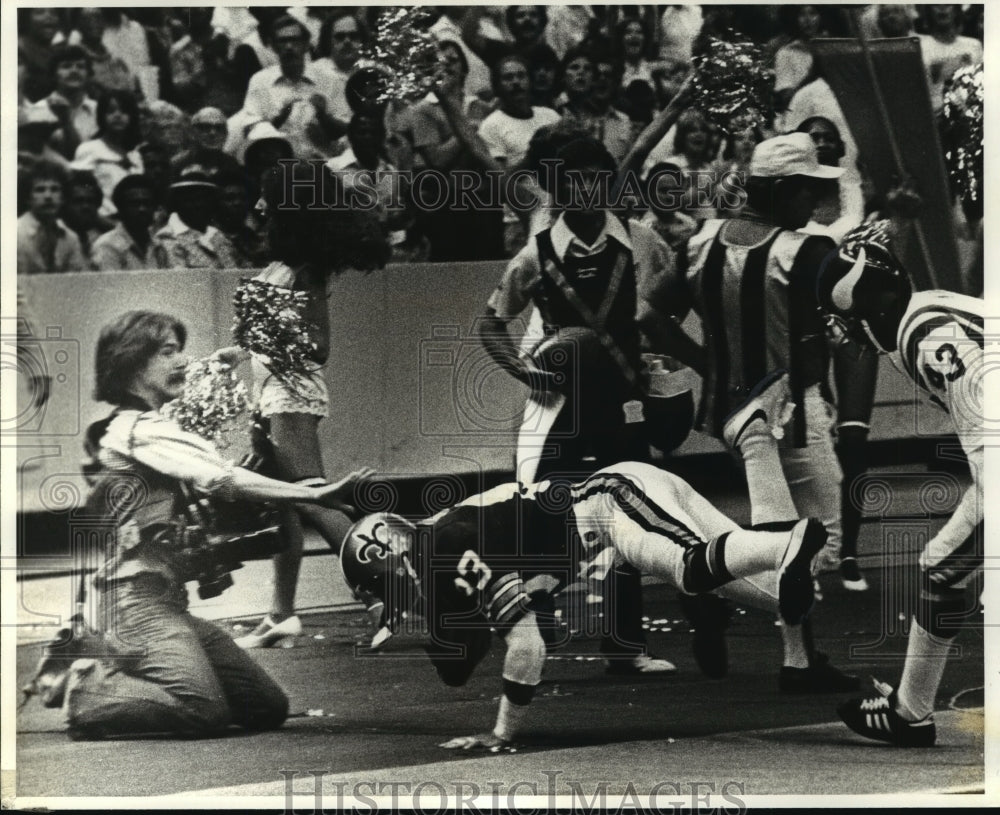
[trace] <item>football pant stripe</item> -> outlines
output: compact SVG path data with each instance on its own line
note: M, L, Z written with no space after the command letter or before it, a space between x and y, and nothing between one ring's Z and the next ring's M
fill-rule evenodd
M663 508L651 500L631 479L619 474L606 474L589 479L583 485L580 500L599 494L607 494L614 498L616 504L645 530L665 537L686 549L705 542L683 522L667 513Z

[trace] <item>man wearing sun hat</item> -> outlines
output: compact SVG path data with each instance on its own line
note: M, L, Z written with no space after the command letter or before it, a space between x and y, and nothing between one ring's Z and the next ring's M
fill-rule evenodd
M746 205L738 218L708 220L680 249L670 300L659 305L659 310L683 319L692 307L701 319L707 362L696 426L740 452L749 473L756 465L756 446L728 422L756 385L777 369L788 370L794 410L780 443L781 462L795 506L785 505L792 517L777 520L791 522L805 516L818 518L827 529L830 549L839 552L841 536L841 472L831 439L832 420L827 381L831 361L822 320L817 310L815 281L825 258L836 249L830 237L807 235L798 231L807 224L821 195L844 171L840 168L820 165L813 140L805 133L791 133L763 141L754 149L746 185ZM785 658L779 682L782 692L838 692L857 687L857 678L844 675L811 650L809 633L784 626ZM837 358L836 366L848 361Z
M166 225L156 232L155 238L165 247L171 268L208 269L236 268L238 264L235 251L229 240L214 224L215 211L218 205L219 190L199 164L192 164L181 169L170 187L168 205L171 212Z

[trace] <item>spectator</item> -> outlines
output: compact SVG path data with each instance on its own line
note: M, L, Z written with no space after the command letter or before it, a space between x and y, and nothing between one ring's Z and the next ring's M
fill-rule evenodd
M775 80L774 84L775 108L778 112L783 112L797 89L809 76L813 66L813 58L810 42L815 37L826 36L820 11L817 6L807 5L781 7L782 11L791 40L778 49L775 55Z
M287 15L277 19L273 26L273 44L279 58L279 65L263 69L250 79L242 113L249 121L266 120L287 134L297 158L327 158L330 154L330 142L345 132L347 124L333 115L339 103L334 98L334 83L327 72L306 61L308 50L308 33L301 23Z
M359 113L353 116L348 128L349 148L326 163L326 167L339 177L345 191L365 190L374 192L374 209L385 229L395 260L400 261L409 248L404 246L407 240L407 228L412 221L412 215L406 207L409 191L397 169L385 160L385 146L386 134L384 122L380 116L371 117Z
M311 50L314 54L318 50L323 24L333 15L341 10L336 8L311 6L306 7L294 6L286 9L287 14L300 22L307 31L309 36ZM356 9L349 12L356 15Z
M936 114L943 107L943 88L946 82L959 67L983 61L983 45L979 40L959 35L959 16L961 7L950 4L920 6L927 33L920 35L921 49L930 87L932 105Z
M457 180L453 174L455 170L470 171L478 169L478 164L456 135L438 99L439 94L447 95L463 113L473 127L477 127L490 111L484 103L463 91L468 69L464 51L454 41L441 41L439 45L444 68L436 91L417 103L411 111L411 123L415 152L423 166L449 175L448 202L454 201L457 194ZM499 209L475 206L460 206L454 209L443 207L423 212L418 215L422 230L430 242L429 260L433 262L493 259L502 257L502 216ZM473 196L486 194L486 184L480 184L467 191Z
M71 172L64 190L64 202L61 214L63 220L77 235L80 241L82 251L87 258L91 258L93 244L100 236L111 229L115 224L100 216L99 211L103 198L102 191L93 174L87 171L77 170Z
M191 119L191 130L194 146L178 154L172 161L173 168L177 170L188 165L197 164L213 180L221 173L231 173L240 169L239 163L222 149L226 139L227 129L227 121L225 115L218 108L206 107L195 113Z
M117 184L113 193L113 201L118 213L119 222L114 228L97 239L93 247L93 261L99 271L128 271L171 268L166 249L158 239L154 238L152 228L156 207L156 191L153 183L147 175L131 175L125 177Z
M109 216L115 212L111 197L114 188L123 177L131 173L141 173L143 169L141 157L135 148L140 143L140 126L138 106L134 96L126 91L111 91L100 98L97 109L98 133L96 138L81 143L76 151L73 163L74 169L83 169L92 171L103 191L102 215Z
M702 27L703 20L701 7L696 5L667 5L660 19L660 42L659 57L668 63L689 63L692 56L692 47Z
M106 17L102 10L94 6L71 10L75 17L75 28L69 35L68 42L80 46L86 52L91 64L90 93L97 99L107 91L120 90L134 92L139 99L143 96L140 84L136 76L121 57L112 55L103 42L103 38L107 25Z
M166 225L156 232L155 236L165 247L170 267L189 269L228 269L236 267L236 257L231 243L213 224L219 202L218 187L196 168L184 168L177 176L170 189L170 204L171 214Z
M171 159L189 146L189 124L187 114L171 103L158 99L141 109L142 133L144 140L157 144L162 147Z
M642 20L625 18L616 27L614 44L616 57L623 67L620 87L622 91L635 81L646 82L652 91L656 91L656 76L662 72L662 64L647 59L650 51L651 39Z
M513 38L513 42L496 38L483 34L481 29L486 8L479 6L471 6L463 19L461 28L463 41L489 66L495 66L501 57L515 54L526 57L529 50L539 42L545 42L545 31L548 20L548 9L544 6L508 6L503 9L507 28Z
M250 128L246 139L247 143L243 159L251 197L255 202L260 194L260 182L263 174L277 166L280 161L294 157L291 145L286 136L267 122L258 122Z
M413 169L414 159L412 141L412 121L409 105L395 100L385 101L383 97L385 69L373 67L361 67L349 77L345 86L345 98L353 116L358 114L369 117L382 117L387 132L386 155L389 162L401 170ZM350 146L346 134L335 143L332 155L337 156Z
M45 103L18 108L18 171L27 172L39 160L51 161L66 167L68 163L63 155L51 146L50 141L59 127L59 120Z
M244 97L250 78L259 71L279 64L279 59L271 45L272 27L274 21L285 14L285 10L279 7L259 7L242 9L226 7L216 7L212 20L213 26L227 32L230 39L232 52L231 59L234 75L239 81ZM236 18L244 11L248 19Z
M839 178L836 188L831 190L830 194L818 201L811 220L802 230L810 234L828 235L839 243L850 230L861 224L864 217L864 202L860 184L856 176L852 179L845 179L846 173ZM808 134L816 145L818 162L823 166L838 167L846 152L845 144L835 124L824 117L817 116L804 120L796 130Z
M91 72L89 57L81 47L60 45L53 49L50 65L55 87L52 93L36 104L48 106L59 121L60 129L53 137L52 143L66 158L71 158L81 142L93 138L97 132L97 102L87 94L87 84Z
M53 76L50 69L50 58L53 41L59 29L60 21L55 9L43 7L26 9L22 8L17 10L18 18L18 64L24 68L25 75L22 84L25 97L32 102L40 101L54 90Z
M635 130L629 115L615 108L613 104L618 96L622 80L622 64L613 58L609 48L595 49L593 64L594 68L593 101L595 112L594 124L596 128L595 136L603 143L618 164L623 160L634 140Z
M525 58L514 55L500 58L493 66L491 76L494 92L499 100L499 108L485 118L479 128L479 134L490 153L502 166L510 170L517 166L525 157L530 139L539 128L556 123L560 118L559 114L548 108L532 107L530 99L528 68ZM523 226L511 210L505 208L505 250L508 254L517 251L524 243L526 237Z
M187 21L186 30L170 47L169 55L171 67L172 93L171 99L187 112L208 106L220 108L230 114L235 113L241 106L247 88L234 75L229 62L227 37L212 27L213 8L208 7L186 9Z
M143 142L137 149L143 161L144 175L150 182L153 190L154 210L152 228L154 232L163 227L167 222L169 215L167 207L169 196L169 191L172 181L172 170L166 150L160 145L150 142Z
M555 109L558 92L558 85L557 81L560 69L560 61L553 49L544 43L537 43L528 49L525 55L529 66L529 75L531 90L531 104L536 107L546 107Z
M564 55L560 67L559 83L565 101L555 109L565 118L573 120L584 129L589 129L589 119L594 109L593 103L594 65L590 50L580 46L571 49Z
M876 10L877 35L886 38L894 38L910 36L913 31L913 7L905 4L879 4L869 7Z
M218 228L233 246L236 266L240 268L258 268L266 265L268 248L263 224L259 225L250 208L256 201L251 201L248 189L248 180L243 170L237 169L218 173L213 180L219 188L219 203L216 220Z
M153 63L146 31L140 23L131 19L120 10L112 8L101 8L105 23L101 40L111 57L120 59L137 78L142 89L142 94L146 99L155 100L160 98L160 81L159 72Z
M319 37L318 51L319 57L316 61L316 67L325 71L329 74L332 85L329 93L331 101L330 114L338 119L345 121L350 120L351 112L345 94L346 84L350 76L354 71L362 49L367 44L368 34L352 8L337 8L323 22Z
M89 269L89 264L81 248L78 237L58 217L63 204L67 178L67 173L64 167L54 162L42 160L36 162L26 177L28 211L19 217L17 223L17 274L38 274L83 271Z
M714 183L708 183L716 148L709 122L700 111L690 108L680 115L674 128L672 142L669 133L647 158L646 167L662 161L678 166L684 173L687 190L684 200L684 212L697 219L716 217L712 201L705 200L706 193L715 189ZM667 143L672 149L664 156L664 148Z
M458 6L439 6L434 10L438 15L436 20L428 27L428 31L438 40L458 42L469 65L469 71L465 90L487 101L491 95L488 66L468 46L463 40L460 24L466 8ZM426 7L430 10L435 7Z
M729 119L728 134L720 160L715 163L715 174L719 181L717 188L724 191L731 190L744 190L754 149L765 137L759 125L754 121L748 121L738 116ZM734 206L728 201L720 197L719 203L725 205L724 211L719 211L719 217L739 217L743 206Z
M589 5L558 5L547 8L548 21L545 27L545 40L560 60L564 59L567 53L583 44L590 38L599 33L601 23L596 17L594 8Z
M697 231L697 222L681 210L687 186L682 170L674 164L664 162L656 165L651 169L646 179L646 192L645 197L648 210L640 222L657 233L675 253L687 239Z

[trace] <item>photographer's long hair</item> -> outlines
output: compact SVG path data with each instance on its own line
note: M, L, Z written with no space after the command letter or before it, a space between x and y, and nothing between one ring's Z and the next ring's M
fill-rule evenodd
M308 266L329 276L351 269L370 271L383 267L389 258L390 248L386 234L376 211L355 209L341 179L321 162L300 160L281 162L263 176L262 195L267 208L268 235L271 257L292 267Z

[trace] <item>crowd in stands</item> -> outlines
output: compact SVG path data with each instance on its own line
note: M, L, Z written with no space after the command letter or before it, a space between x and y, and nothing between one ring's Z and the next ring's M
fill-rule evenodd
M365 172L434 169L458 184L457 170L484 170L446 107L459 110L499 166L509 171L526 163L533 137L542 128L568 128L597 137L619 163L629 154L638 136L681 87L695 55L710 36L730 37L733 30L758 43L774 71L774 118L765 124L733 122L726 134L693 107L643 160L642 174L675 193L666 209L637 200L635 211L675 246L693 231L698 220L728 213L693 196L696 173L710 170L718 180L745 169L755 144L775 133L801 129L816 140L822 159L848 168L838 194L806 229L838 238L865 217L867 201L856 146L833 93L817 72L810 44L814 38L863 35L870 38L919 36L933 105L940 109L944 84L956 68L983 60L983 5L870 5L858 14L842 6L600 6L427 6L426 25L441 46L442 72L437 92L410 103L383 100L379 75L363 58L384 7L28 8L18 9L18 272L22 274L174 268L254 268L268 262L266 238L254 210L262 173L282 158L320 159L350 187ZM374 186L396 262L481 260L511 257L534 227L500 206L452 212L415 207L404 173L384 172Z

